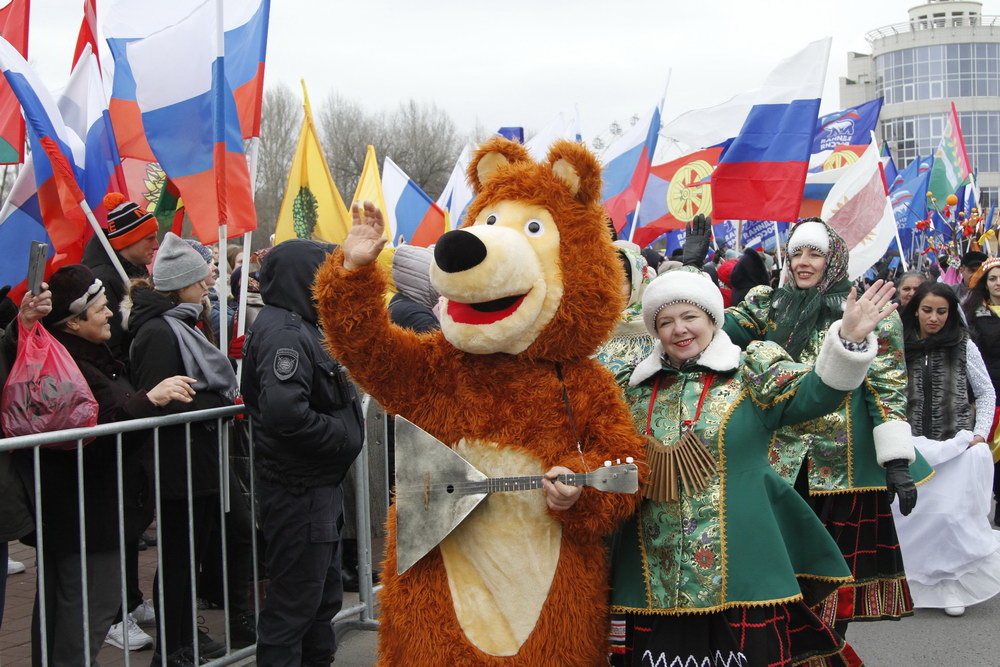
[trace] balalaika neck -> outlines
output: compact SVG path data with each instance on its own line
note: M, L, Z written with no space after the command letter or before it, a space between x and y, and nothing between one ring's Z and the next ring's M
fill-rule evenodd
M503 477L497 477L470 484L463 490L467 493L493 493L539 489L543 487L542 480L546 478L540 474L535 476ZM589 484L588 473L569 473L559 475L554 481L558 481L569 486L585 486Z

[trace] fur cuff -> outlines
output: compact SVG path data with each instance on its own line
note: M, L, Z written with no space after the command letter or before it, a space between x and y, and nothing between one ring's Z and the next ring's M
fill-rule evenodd
M903 459L911 463L915 461L915 453L910 425L906 421L896 420L882 423L876 426L873 431L877 462L882 465L889 461L897 459Z
M814 368L816 373L825 384L834 389L842 391L852 391L861 385L878 350L878 341L873 331L866 338L867 350L863 352L848 351L841 342L840 333L841 321L838 320L831 325L826 335L822 349L816 360Z

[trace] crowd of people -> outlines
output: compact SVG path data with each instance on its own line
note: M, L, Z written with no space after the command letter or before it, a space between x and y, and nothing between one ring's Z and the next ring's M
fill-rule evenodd
M847 278L847 246L836 231L817 218L793 226L782 261L755 249L709 251L710 221L700 215L689 226L685 247L671 258L618 240L626 308L596 358L615 375L637 432L648 437L649 480L662 479L676 452L699 446L709 455L696 470L704 483L673 488L647 483L639 509L611 536L610 653L611 664L639 665L648 654L682 661L719 655L752 664L860 665L846 639L850 622L904 618L916 607L940 608L952 617L1000 592L1000 543L987 518L999 483L992 467L1000 454L1000 259L974 251L895 276L883 261L871 285ZM79 263L55 270L40 292L1 308L0 381L16 361L18 339L43 326L74 358L99 407L98 424L244 403L254 435L256 506L236 492L223 512L223 486L241 487L239 470L221 455L222 429L237 431L247 425L212 419L151 431L100 437L84 446L81 490L76 449L42 448L38 454L42 527L35 526L33 449L0 454L0 550L13 540L38 548L39 584L32 626L34 664L79 664L87 646L91 664L104 641L131 650L153 647L153 664L192 665L225 654L227 647L196 626L191 578L197 576L197 594L226 607L232 648L256 644L259 665L329 664L337 648L331 621L341 607L345 582L356 581L356 548L344 519L347 473L362 447L365 427L357 387L325 347L312 283L335 246L294 239L244 258L236 247L220 259L213 249L168 233L159 240L156 218L120 195L106 199L111 257L95 237ZM433 250L401 245L392 258L388 315L396 325L421 333L438 329L439 297L430 278ZM139 585L138 561L142 538L155 518L160 559L149 600ZM241 272L250 271L246 336L224 353L218 347L219 330L234 331ZM251 534L259 530L268 593L258 616L251 608ZM545 484L552 512L571 508L580 490ZM231 292L220 309L218 261L228 262ZM84 497L85 542L81 542L78 495ZM349 252L361 242L351 234L344 246ZM24 566L8 559L7 574Z

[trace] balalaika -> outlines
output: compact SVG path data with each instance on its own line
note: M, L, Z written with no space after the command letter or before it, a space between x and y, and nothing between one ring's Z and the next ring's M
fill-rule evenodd
M543 475L489 478L455 451L405 418L395 416L397 573L402 574L443 540L491 493L542 489ZM638 468L628 458L625 464L613 465L607 460L604 467L591 472L559 475L556 480L571 486L590 486L601 491L625 493L635 493L638 488Z

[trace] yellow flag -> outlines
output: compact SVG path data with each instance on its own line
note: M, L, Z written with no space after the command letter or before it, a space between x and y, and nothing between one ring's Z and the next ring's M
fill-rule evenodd
M340 243L346 237L351 225L351 217L332 178L327 161L316 132L306 89L303 80L304 112L302 126L275 232L275 244L291 238L317 239L333 243Z
M374 146L369 145L362 171L352 203L360 205L365 201L370 201L374 204L386 215L386 208ZM384 232L390 244L394 243L387 224Z

